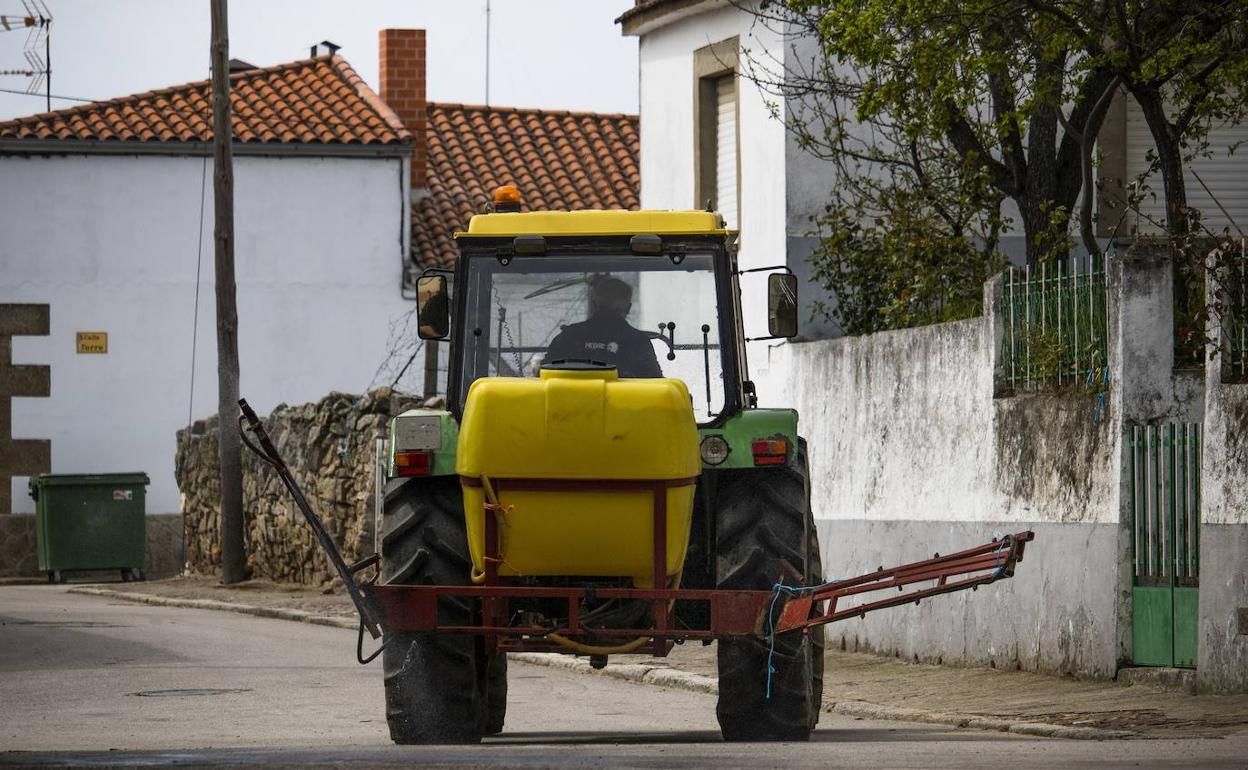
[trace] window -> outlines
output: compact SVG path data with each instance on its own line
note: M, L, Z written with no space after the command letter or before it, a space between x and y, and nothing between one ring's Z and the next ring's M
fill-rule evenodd
M492 256L473 256L468 262L464 324L457 332L464 350L459 398L462 404L472 381L483 376L537 377L543 364L561 360L600 361L618 368L622 377L664 376L683 380L689 390L697 421L706 423L723 412L726 394L720 338L719 304L713 254L693 252L677 265L665 257L642 259L630 254L571 254L513 257L506 266ZM602 289L608 281L624 288L619 296Z
M738 117L737 104L738 80L737 75L738 39L734 37L696 51L694 59L695 89L695 150L696 164L694 208L704 208L708 203L724 217L727 227L738 228L739 210Z

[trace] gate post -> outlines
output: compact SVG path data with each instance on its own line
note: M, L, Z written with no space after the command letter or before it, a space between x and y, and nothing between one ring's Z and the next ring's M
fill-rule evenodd
M1202 691L1217 693L1248 693L1248 463L1248 378L1243 375L1243 366L1232 367L1227 353L1242 357L1248 316L1248 295L1244 281L1248 276L1248 243L1239 242L1239 254L1230 254L1222 285L1209 286L1209 295L1221 299L1226 309L1210 317L1208 331L1210 349L1205 364L1206 389L1201 483L1200 532L1200 571L1209 578L1201 582L1199 598L1197 688Z

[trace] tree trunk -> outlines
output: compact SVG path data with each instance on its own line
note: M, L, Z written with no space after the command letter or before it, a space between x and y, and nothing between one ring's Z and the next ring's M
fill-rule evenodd
M1166 231L1170 237L1181 237L1187 235L1190 228L1187 206L1182 149L1179 142L1173 135L1170 124L1165 112L1162 96L1156 91L1144 89L1137 90L1133 89L1132 93L1148 125L1155 144L1163 183L1166 217Z
M232 144L231 113L229 95L227 0L211 0L212 45L212 90L214 157L214 210L215 282L218 355L219 421L219 458L220 466L222 582L230 585L245 579L241 469L241 446L237 430L239 386L238 333L234 263Z

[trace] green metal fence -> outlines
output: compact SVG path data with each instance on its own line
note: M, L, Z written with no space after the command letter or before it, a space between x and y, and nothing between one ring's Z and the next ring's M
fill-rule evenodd
M1199 581L1201 429L1198 423L1172 423L1165 425L1134 425L1128 427L1128 503L1130 520L1133 575L1133 610L1132 629L1134 662L1141 665L1194 666L1196 661Z
M1093 387L1104 382L1107 373L1108 299L1103 260L1071 259L1034 269L1010 267L1005 273L997 320L1003 330L1000 355L1005 383L1011 391L1071 386Z

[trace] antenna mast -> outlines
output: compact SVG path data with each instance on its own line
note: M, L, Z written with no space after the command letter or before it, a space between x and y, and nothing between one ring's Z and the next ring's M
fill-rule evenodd
M44 0L21 0L26 14L22 16L0 15L0 31L15 31L26 28L29 32L22 52L29 69L21 70L0 70L0 75L10 75L25 76L30 78L25 92L31 94L37 93L41 86L45 87L45 98L47 111L51 111L50 27L52 20L51 14Z
M486 0L485 13L486 18L485 33L485 106L489 107L490 101L489 89L490 77L490 39L491 5L490 0Z

